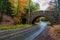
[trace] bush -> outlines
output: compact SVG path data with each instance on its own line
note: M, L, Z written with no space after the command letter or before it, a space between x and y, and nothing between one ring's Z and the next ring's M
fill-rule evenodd
M42 21L48 21L48 19L46 18L41 18Z

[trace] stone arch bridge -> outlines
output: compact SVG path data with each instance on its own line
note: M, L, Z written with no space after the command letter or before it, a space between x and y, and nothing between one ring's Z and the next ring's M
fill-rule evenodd
M34 21L39 17L43 16L49 19L50 22L54 24L56 23L54 15L54 11L43 11L45 12L41 11L37 11L39 12L30 13L29 15L29 13L25 16L27 21L25 22L29 24L34 24Z

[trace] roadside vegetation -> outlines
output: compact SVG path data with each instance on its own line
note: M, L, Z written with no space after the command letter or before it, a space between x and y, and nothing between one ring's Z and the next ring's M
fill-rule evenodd
M36 19L35 24L39 24L40 22L41 21L45 21L49 26L51 24L48 18L44 17L40 17Z
M32 25L25 24L21 24L19 25L15 25L7 26L0 28L0 31L8 30L20 28L27 27L31 26Z

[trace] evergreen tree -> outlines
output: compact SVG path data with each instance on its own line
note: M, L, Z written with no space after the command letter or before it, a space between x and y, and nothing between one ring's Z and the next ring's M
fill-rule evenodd
M53 7L52 10L57 11L58 11L58 1L57 0L53 0L52 3Z
M0 11L1 15L0 20L1 22L3 18L3 14L8 14L6 15L12 16L13 12L12 7L13 9L13 7L10 1L8 0L0 0Z
M2 12L6 14L11 16L13 13L12 7L13 9L13 7L10 1L8 0L0 0L0 4L1 4L0 8L0 12Z
M4 6L3 8L4 5L2 0L0 0L0 21L1 23L3 18Z

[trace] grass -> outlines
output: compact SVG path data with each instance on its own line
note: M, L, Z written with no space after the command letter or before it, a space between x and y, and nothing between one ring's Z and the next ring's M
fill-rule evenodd
M18 24L16 25L7 26L0 28L0 31L7 30L19 28L30 26L29 24L19 24L21 25Z

